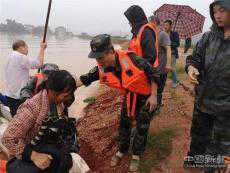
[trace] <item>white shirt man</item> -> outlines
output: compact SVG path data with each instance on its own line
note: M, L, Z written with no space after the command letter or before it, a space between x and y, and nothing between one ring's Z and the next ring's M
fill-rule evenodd
M22 88L26 85L29 80L29 70L32 69L36 69L40 68L43 64L44 58L44 51L46 47L46 43L41 43L40 48L40 50L38 58L31 58L27 57L28 52L28 48L27 44L23 41L19 40L14 43L13 44L12 49L13 47L13 51L8 57L5 69L5 93L8 102L7 105L10 109L12 115L15 115L17 109L20 104L20 92Z

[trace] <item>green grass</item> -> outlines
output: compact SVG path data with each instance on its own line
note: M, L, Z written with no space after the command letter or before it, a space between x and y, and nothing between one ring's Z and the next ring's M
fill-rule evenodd
M176 70L178 74L184 74L185 72L185 71L184 67L180 65L176 65Z
M96 97L89 97L83 100L84 103L92 104L96 102Z
M184 67L180 65L176 64L176 71L178 75L186 74ZM172 73L169 73L168 76L169 79L172 79Z
M169 127L166 129L164 129L157 132L158 133L149 134L148 139L146 151L142 158L141 159L140 169L141 173L150 173L152 167L156 166L164 159L171 154L172 150L172 141L174 137L176 137L178 129L175 127Z

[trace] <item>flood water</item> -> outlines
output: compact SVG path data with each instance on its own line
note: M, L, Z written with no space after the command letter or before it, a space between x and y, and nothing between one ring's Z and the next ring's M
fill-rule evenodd
M87 57L90 50L89 41L87 40L82 40L74 37L74 38L63 40L59 40L54 37L50 37L47 41L48 46L46 50L45 59L45 63L48 62L56 63L62 69L68 70L71 74L79 76L80 75L88 72L92 68L96 65L95 60L90 59ZM37 57L39 49L39 45L41 38L28 35L24 36L12 36L0 34L0 90L3 91L4 85L4 68L6 61L6 57L12 52L11 46L14 40L18 39L22 39L26 41L29 47L29 57ZM82 112L82 108L86 105L82 101L86 98L94 94L98 87L97 82L92 85L88 87L83 87L79 88L76 92L76 99L75 103L71 107L71 113L75 116L81 116ZM37 71L31 69L31 76Z

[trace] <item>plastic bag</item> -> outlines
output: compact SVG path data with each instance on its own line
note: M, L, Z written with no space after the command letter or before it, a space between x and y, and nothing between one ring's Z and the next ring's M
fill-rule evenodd
M3 151L8 157L8 151L6 147L2 144L2 140L1 140L5 131L6 130L8 126L8 122L6 122L0 125L0 151Z
M73 166L70 170L69 173L85 173L89 172L90 169L89 168L87 164L81 157L81 156L75 153L71 153L72 158L73 162Z

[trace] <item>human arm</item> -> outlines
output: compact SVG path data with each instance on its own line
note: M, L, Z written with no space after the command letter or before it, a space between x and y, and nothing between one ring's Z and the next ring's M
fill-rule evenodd
M154 31L152 31L152 30L148 28L144 30L142 36L141 41L141 45L143 56L143 58L147 60L150 64L154 64L154 63L156 59L156 55L155 40L156 39Z
M29 81L26 86L21 89L20 94L20 98L21 100L25 100L32 97L34 95L34 91L36 86L37 79L38 81L37 77L32 77Z
M21 64L22 68L32 69L36 69L41 68L44 63L44 59L46 46L46 43L40 43L40 48L38 56L38 58L29 58L26 56L22 56Z
M93 82L99 80L99 71L98 66L95 66L94 68L89 71L89 72L85 74L80 76L79 80L76 80L76 83L77 87L81 87L83 85L88 86Z

